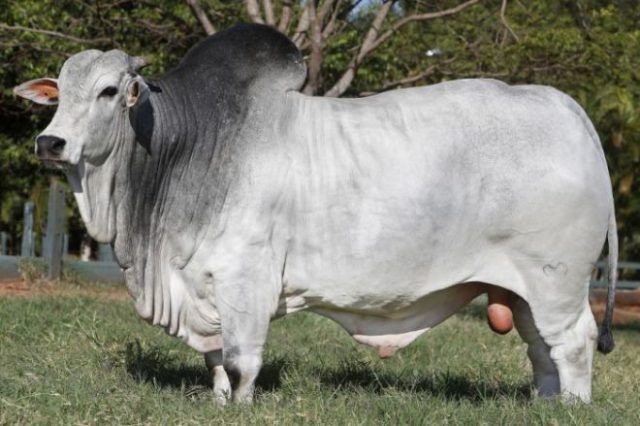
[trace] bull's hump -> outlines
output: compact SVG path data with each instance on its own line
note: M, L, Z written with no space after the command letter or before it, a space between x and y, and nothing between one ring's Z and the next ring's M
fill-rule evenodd
M194 46L185 56L176 68L166 76L176 78L184 82L223 85L228 88L238 85L242 88L256 85L262 88L271 88L284 91L297 90L302 86L306 76L306 67L300 51L287 37L271 27L255 24L240 24L205 39Z

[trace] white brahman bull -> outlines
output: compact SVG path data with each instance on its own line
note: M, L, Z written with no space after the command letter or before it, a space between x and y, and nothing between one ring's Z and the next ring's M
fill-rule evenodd
M329 317L343 326L357 341L377 348L381 357L387 357L451 315L482 292L490 294L489 322L497 332L507 332L512 320L529 347L536 385L542 395L562 393L588 401L591 396L591 364L597 329L588 302L589 276L608 235L613 288L615 284L617 242L612 190L604 154L594 127L576 101L553 88L538 86L511 86L492 80L459 80L421 88L397 90L361 99L333 99L304 96L297 91L305 78L305 65L295 45L276 31L265 26L243 25L217 34L196 45L175 69L158 79L145 79L137 72L145 62L120 51L84 51L66 60L58 79L35 79L16 88L16 93L39 103L60 104L51 123L37 139L37 155L67 172L89 233L99 241L112 243L140 315L203 353L214 372L214 390L221 399L251 400L271 319L304 309ZM611 297L599 348L611 351ZM233 387L227 373L238 379Z

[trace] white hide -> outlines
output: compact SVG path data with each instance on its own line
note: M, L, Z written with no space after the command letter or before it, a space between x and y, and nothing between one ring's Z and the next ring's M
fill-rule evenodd
M241 174L217 221L185 266L168 258L163 261L163 288L154 295L134 294L140 314L203 353L217 351L228 345L259 354L266 337L269 319L291 312L308 309L336 320L359 341L387 352L402 347L447 317L478 294L478 283L488 283L513 291L528 303L547 357L554 357L560 379L571 369L590 372L592 336L596 325L586 303L589 273L602 248L612 214L611 187L602 149L588 118L573 100L552 88L537 86L508 86L496 81L462 80L416 89L398 90L363 99L313 98L292 91L268 104L255 105L246 121L251 150L241 167ZM242 377L240 397L249 396L260 365L253 358L240 358L252 373ZM590 381L571 383L565 379L562 391L589 399ZM98 205L84 191L75 194L84 211L101 211ZM586 357L565 362L567 348L584 351Z
M112 243L140 315L204 354L213 372L216 397L223 400L231 393L231 378L238 377L233 399L250 401L271 319L305 309L337 320L357 341L377 348L386 357L445 319L492 284L515 293L513 322L527 344L539 393L547 395L559 392L588 401L591 393L591 362L597 329L588 304L589 275L609 232L611 266L615 270L617 246L611 184L599 137L583 110L569 97L547 86L509 86L493 80L459 80L421 88L397 90L358 100L309 97L296 92L305 76L303 58L293 44L273 28L247 24L220 33L196 45L173 71L148 86L136 71L142 62L120 51L85 51L67 60L59 76L59 109L43 134L67 141L55 160L67 173L89 233L98 240ZM33 100L28 84L15 90ZM603 347L614 347L608 328Z
M285 113L263 138L278 141L276 153L267 143L246 169L241 194L223 211L225 230L209 237L180 274L183 278L184 301L202 315L221 303L240 313L245 306L263 306L272 317L300 310L316 311L337 321L360 342L380 347L401 347L448 316L478 294L477 287L460 283L489 283L512 291L529 303L537 330L559 365L561 379L566 347L585 351L585 357L566 367L590 372L595 326L587 301L589 275L602 247L613 211L610 181L600 142L583 111L572 99L554 89L537 86L510 87L496 81L464 80L416 89L400 90L358 100L314 98L291 92L287 95ZM235 291L214 291L226 300L199 297L205 284L196 278L206 269L221 282L234 282ZM198 330L184 332L190 345L204 351L219 348ZM562 391L588 399L590 387L583 380L575 386L567 382ZM261 331L260 319L248 328Z

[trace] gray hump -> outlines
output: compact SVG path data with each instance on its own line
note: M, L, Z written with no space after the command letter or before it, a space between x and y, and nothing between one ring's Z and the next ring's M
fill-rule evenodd
M215 34L203 40L190 49L175 69L166 74L165 79L178 80L185 85L195 85L194 89L199 91L210 86L224 87L229 90L237 89L242 90L254 85L258 85L263 88L272 88L278 90L298 90L302 85L306 77L306 67L300 51L287 37L273 28L264 25L252 24L241 24Z

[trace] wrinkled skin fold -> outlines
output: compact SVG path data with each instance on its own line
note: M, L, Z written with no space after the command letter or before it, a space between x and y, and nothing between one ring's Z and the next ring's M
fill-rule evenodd
M374 347L385 358L443 320L490 287L507 292L515 326L527 345L539 394L591 399L591 363L597 331L588 303L589 275L607 237L616 233L611 185L601 145L589 119L573 100L555 89L541 86L509 86L493 80L459 80L421 88L397 90L362 99L311 98L297 92L306 77L301 55L288 39L265 26L245 25L216 34L195 46L175 69L159 79L141 79L120 51L83 53L69 59L60 75L60 109L46 133L68 140L61 158L70 163L69 176L85 222L94 238L112 243L140 315L204 354L213 373L217 399L251 400L270 321L293 311L310 310L338 321L357 341ZM126 108L110 115L108 142L102 149L72 146L79 140L61 117L75 114L65 103L65 81L108 66L116 70ZM131 98L136 80L142 96ZM506 332L511 327L495 321L495 327ZM77 132L91 133L92 123Z

